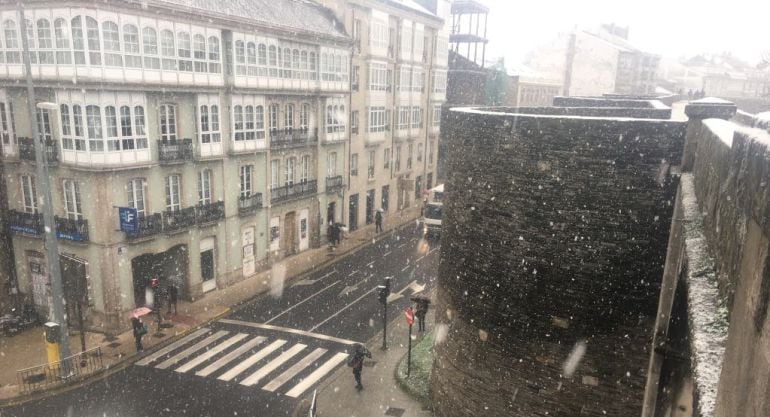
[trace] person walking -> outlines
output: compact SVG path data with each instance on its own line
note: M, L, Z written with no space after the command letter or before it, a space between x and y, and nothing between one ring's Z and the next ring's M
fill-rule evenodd
M360 391L364 388L361 381L361 374L363 366L364 358L365 357L371 358L372 356L370 352L361 344L356 344L355 347L354 352L349 361L348 366L352 367L354 377L356 384L356 389Z
M133 334L135 341L136 352L142 352L143 350L142 339L143 335L147 333L147 329L139 317L131 317L131 319Z
M418 331L420 332L425 331L425 318L427 313L429 301L425 300L420 300L416 302L415 315L418 320Z
M170 284L167 290L168 292L168 309L167 314L171 314L172 308L173 306L173 312L175 316L177 313L177 308L178 290L175 284Z
M376 233L379 233L383 231L382 224L383 219L381 209L377 211L375 215L375 219Z
M159 277L155 276L151 279L150 284L152 291L152 296L153 303L152 308L158 317L156 319L157 323L157 333L161 333L162 315L162 302L160 284Z

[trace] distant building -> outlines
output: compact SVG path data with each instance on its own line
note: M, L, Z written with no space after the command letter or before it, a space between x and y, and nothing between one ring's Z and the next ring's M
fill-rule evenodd
M559 80L555 79L550 79L524 66L520 65L507 70L508 76L508 81L506 85L505 104L514 107L545 107L553 105L553 101L554 97L561 95L562 86Z
M608 93L629 94L654 94L657 68L660 57L640 50L627 41L628 29L605 25L597 30L576 29L559 35L556 39L532 52L526 63L535 70L542 72L561 81L564 95L577 96L588 96Z

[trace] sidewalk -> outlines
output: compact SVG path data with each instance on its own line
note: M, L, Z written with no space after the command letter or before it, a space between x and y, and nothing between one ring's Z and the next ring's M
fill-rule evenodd
M273 267L230 286L208 293L201 299L191 302L179 301L178 314L164 315L164 322L174 326L161 329L161 333L157 334L157 324L150 315L143 319L151 331L142 339L146 352L160 345L166 344L191 330L228 313L231 308L269 291ZM383 221L384 233L376 234L373 224L364 226L353 232L347 233L341 243L333 251L325 244L281 261L277 273L284 274L287 282L350 254L399 227L408 223L413 223L419 215L419 206L408 208L385 217ZM42 327L35 327L12 337L0 337L0 405L20 395L16 371L22 369L45 364L47 360ZM86 350L100 346L105 367L109 370L128 364L137 359L132 332L130 330L115 336L86 331ZM70 339L71 353L82 351L78 332L73 331Z
M382 351L382 331L365 344L372 354L372 359L365 359L362 375L362 382L365 388L359 392L356 388L351 368L345 366L340 368L317 388L317 417L363 417L384 416L406 417L433 416L432 411L424 408L422 404L401 389L395 375L400 362L408 353L408 328L403 313L399 313L397 318L388 323L387 350ZM434 309L430 309L426 318L426 325L429 329L434 323ZM415 324L411 334L416 337L412 340L413 348L425 333L417 333Z

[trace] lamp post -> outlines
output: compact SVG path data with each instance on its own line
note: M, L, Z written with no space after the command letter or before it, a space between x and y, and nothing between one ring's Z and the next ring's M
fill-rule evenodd
M60 325L59 338L59 359L63 361L70 356L69 343L69 334L67 326L66 314L59 260L59 254L49 181L48 163L44 150L45 143L37 122L37 109L46 110L58 108L54 103L39 103L36 109L35 100L35 94L32 77L29 46L26 23L22 5L20 1L18 14L21 30L21 38L23 51L22 55L25 68L25 74L27 93L27 105L35 152L37 188L40 192L38 197L43 217L44 231L44 244L46 251L47 270L49 275L52 295L52 318ZM62 362L62 376L65 377L69 375L66 362Z

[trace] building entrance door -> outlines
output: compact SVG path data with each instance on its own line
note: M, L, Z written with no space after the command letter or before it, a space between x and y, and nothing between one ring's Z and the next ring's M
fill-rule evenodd
M375 190L373 189L367 191L366 198L366 207L365 216L366 224L373 224L374 208Z
M349 204L349 230L352 231L357 229L358 200L358 194L350 195Z
M295 254L297 250L297 226L296 215L293 211L286 214L285 218L284 227L284 245L285 255L287 256Z
M336 220L336 202L330 202L327 206L327 212L326 221L327 225L329 225L333 224Z

